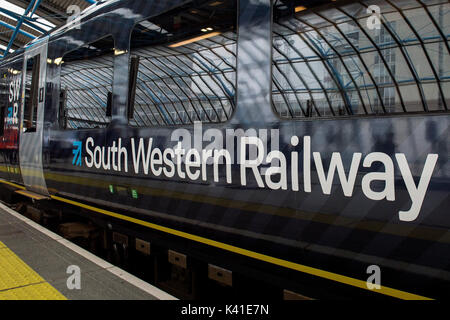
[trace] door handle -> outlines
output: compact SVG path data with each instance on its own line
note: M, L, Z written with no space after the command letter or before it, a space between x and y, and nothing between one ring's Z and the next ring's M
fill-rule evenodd
M44 100L44 87L41 87L39 90L39 103L43 102Z

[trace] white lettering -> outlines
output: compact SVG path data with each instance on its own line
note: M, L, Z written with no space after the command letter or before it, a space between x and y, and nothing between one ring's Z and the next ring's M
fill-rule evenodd
M381 200L385 198L390 201L394 201L395 199L394 167L391 158L387 154L379 152L374 152L368 154L365 158L363 164L364 167L371 167L373 162L379 162L383 163L385 170L384 172L373 172L365 174L362 180L362 188L363 192L369 199L376 200ZM372 181L377 181L375 180L385 181L385 186L384 190L377 192L372 190L370 185Z
M404 154L402 153L396 153L395 156L402 175L404 181L412 202L410 209L406 211L399 211L399 219L402 221L414 221L417 217L420 211L434 168L438 158L438 154L428 154L420 179L418 186L415 185L408 163Z
M253 172L258 185L260 188L264 188L264 185L257 167L263 162L263 143L259 138L255 137L241 137L240 149L241 179L241 183L244 187L246 184L246 169L251 168ZM246 148L248 144L248 146L252 145L257 147L257 159L251 159L247 160L247 155Z
M327 178L326 179L322 163L321 156L319 152L313 152L314 161L316 167L319 180L324 194L330 194L334 177L335 170L337 170L343 191L344 195L348 197L352 196L353 191L357 173L362 153L354 153L353 156L348 177L347 179L340 154L336 152L333 153L331 159Z

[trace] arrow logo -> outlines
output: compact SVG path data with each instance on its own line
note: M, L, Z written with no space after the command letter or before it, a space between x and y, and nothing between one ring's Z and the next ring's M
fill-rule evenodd
M9 107L8 109L7 122L8 124L12 124L13 122L13 107Z
M76 141L72 143L74 147L73 152L74 157L72 163L73 165L80 166L82 165L82 161L81 157L82 151L82 142L80 141Z

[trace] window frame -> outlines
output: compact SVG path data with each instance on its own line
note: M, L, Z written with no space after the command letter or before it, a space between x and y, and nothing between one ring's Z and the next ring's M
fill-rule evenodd
M154 124L148 125L137 126L130 124L134 117L136 111L135 104L133 107L133 113L130 118L129 104L130 92L128 92L130 85L130 69L131 59L135 56L131 44L133 31L139 24L155 16L150 15L135 22L130 29L128 48L129 57L127 61L128 65L128 79L127 88L128 96L126 106L126 118L128 127L135 129L153 128L157 129L187 127L194 126L195 122L200 122L204 125L217 126L223 125L230 122L235 114L237 107L237 90L238 80L237 82L238 52L238 27L239 9L238 0L234 0L236 5L236 20L232 23L233 29L227 30L222 33L233 31L236 37L234 44L235 48L233 52L234 56L234 77L233 82L234 90L232 99L226 100L231 103L231 111L227 119L223 121L210 121L194 120L190 123ZM189 111L189 113L196 113L200 112L206 114L208 110L205 111L203 107L196 111L195 109ZM139 68L142 62L142 57L138 56L140 61L139 62L136 74L137 77L139 73ZM155 47L172 43L172 41L153 45L151 47ZM219 111L223 112L223 106L220 110L215 110L216 114ZM158 122L157 117L159 115L154 116L152 112L155 121ZM133 98L134 102L136 101L136 93ZM174 40L175 43L183 40ZM137 88L137 80L136 82L136 88L134 88L135 92ZM173 101L172 104L177 103L179 101ZM189 110L183 110L187 114ZM221 73L224 71L218 71ZM195 101L201 101L199 99ZM168 85L164 82L167 87ZM207 89L212 91L210 88ZM189 96L190 101L191 96Z
M114 96L114 81L115 59L114 51L116 43L116 39L114 33L108 33L95 38L91 41L86 42L75 48L65 51L64 50L60 56L63 62L58 65L59 84L58 91L58 126L60 130L69 131L98 130L106 129L112 123L112 115L107 115L112 109L112 101L108 100ZM71 118L68 116L67 101L67 90L63 88L62 77L62 69L65 62L64 59L67 55L87 46L110 37L113 41L113 45L110 53L99 55L93 58L85 58L73 61L91 61L96 58L111 54L112 59L112 63L111 67L112 71L111 84L111 91L108 91L106 101L104 101L106 107L104 111L105 117L108 121L103 127L82 127L72 128L68 125L69 121L81 122L96 123L99 121ZM66 99L63 106L62 105L61 96L63 92Z
M23 101L24 105L23 109L22 126L24 134L37 132L37 127L38 123L37 119L39 111L40 95L40 90L43 90L39 86L41 71L44 66L41 66L41 53L25 58L25 70L23 70L25 78L24 88L25 94ZM27 102L26 93L27 87L26 89L27 82L26 80L28 72L28 64L31 59L33 62L31 72L30 93L29 91L28 105ZM24 126L27 122L31 125L28 127ZM33 121L36 116L36 122Z

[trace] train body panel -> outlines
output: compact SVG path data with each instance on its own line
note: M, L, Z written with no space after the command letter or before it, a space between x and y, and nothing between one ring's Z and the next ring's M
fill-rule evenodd
M148 5L141 1L124 1L105 6L84 20L80 26L57 32L48 38L48 53L40 48L41 64L46 66L39 88L45 88L45 99L40 100L36 133L20 133L20 152L18 157L18 126L8 131L15 135L13 140L0 145L1 179L22 183L32 191L63 198L120 213L127 217L223 244L282 260L364 280L368 277L367 268L375 264L383 270L383 282L386 286L430 296L448 296L450 281L450 239L448 235L450 198L449 132L450 118L448 112L351 116L328 118L283 119L278 117L271 102L273 89L272 70L272 7L269 1L254 2L241 0L239 4L237 41L235 109L227 122L146 127L130 126L127 111L130 65L128 61L135 54L128 42L135 24L146 17L163 15L183 5L187 1L155 1ZM61 63L65 54L109 34L114 38L114 54L111 60L112 84L104 90L112 90L110 121L105 124L96 118L90 128L68 130L60 120L63 115ZM10 156L22 170L23 179L9 175L7 160ZM214 159L215 154L206 151L214 148L223 152ZM257 267L265 271L267 259ZM214 253L219 256L224 252L219 246ZM176 156L182 149L187 157Z
M21 76L23 65L23 58L18 58L1 66L2 95L1 96L1 113L2 117L3 133L0 139L0 148L1 152L0 161L0 177L9 181L22 183L19 161L19 126L21 99L22 80Z

